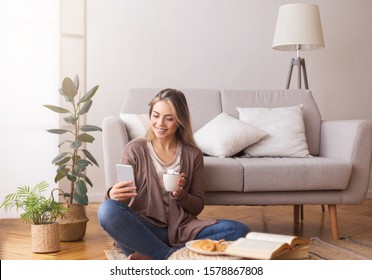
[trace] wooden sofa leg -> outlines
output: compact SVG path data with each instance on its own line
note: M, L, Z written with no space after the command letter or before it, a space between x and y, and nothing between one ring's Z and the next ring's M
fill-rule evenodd
M293 205L294 217L294 224L297 225L299 224L300 210L300 205Z
M339 239L338 226L337 216L337 212L336 205L328 205L329 214L331 229L332 239L335 240Z

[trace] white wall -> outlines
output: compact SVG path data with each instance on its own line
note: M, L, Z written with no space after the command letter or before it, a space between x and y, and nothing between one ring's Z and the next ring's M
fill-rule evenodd
M281 0L107 0L88 0L87 8L87 88L99 83L100 87L87 122L100 125L105 116L118 114L123 95L128 88L141 87L153 87L243 89L257 89L284 88L290 60L296 53L275 51L271 48L279 5L291 2ZM306 60L309 84L324 119L372 119L372 80L369 76L372 72L372 59L370 48L372 41L372 0L355 0L325 1L297 1L319 4L326 47L320 50L301 53ZM103 168L90 170L90 175L95 183L94 189L89 191L90 196L103 198L104 190L104 181ZM92 150L103 167L102 144L100 138L94 144Z
M88 122L99 126L105 116L117 114L124 94L128 88L147 87L264 89L284 87L290 60L295 53L275 51L271 48L278 8L290 1L278 0L44 0L0 0L0 152L1 156L0 201L7 193L15 191L17 186L27 184L32 185L42 180L52 183L56 168L50 163L57 151L58 138L44 131L49 128L58 126L57 115L43 108L42 104L56 104L59 100L58 90L61 77L79 74L83 92L99 83L100 88L95 97ZM369 48L372 42L372 2L368 0L355 0L325 1L297 1L319 4L326 46L323 50L301 53L306 60L310 88L313 92L324 119L372 119L372 80L369 76L372 71L372 57ZM101 136L97 135L95 144L89 148L100 163L101 168L91 167L88 172L95 185L89 192L90 201L102 201L105 190ZM6 215L0 210L1 218ZM372 199L372 186L369 195Z
M56 137L46 132L46 129L58 128L58 116L41 105L46 104L58 104L59 64L59 0L0 0L0 153L1 157L0 178L0 204L8 193L15 192L17 187L21 185L33 186L41 181L47 181L53 188L55 169L51 162L58 153L58 142ZM6 213L1 208L0 217L14 217L20 215L14 211Z

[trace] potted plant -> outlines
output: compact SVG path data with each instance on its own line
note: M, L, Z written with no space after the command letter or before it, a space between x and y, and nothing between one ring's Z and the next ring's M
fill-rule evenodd
M31 223L32 247L32 251L36 253L46 253L55 252L60 250L59 229L59 225L56 221L58 217L62 217L67 209L61 204L53 199L53 191L58 190L59 189L53 189L49 198L44 197L44 193L48 190L49 186L47 182L43 181L33 187L25 186L21 186L17 188L17 191L6 196L4 201L0 206L0 208L4 208L7 211L15 207L17 211L21 209L25 212L20 214L20 217L23 221Z
M87 186L93 187L93 183L85 173L86 169L89 165L94 165L99 166L96 160L91 153L84 147L96 139L87 132L102 131L100 127L92 125L83 124L83 119L89 111L93 102L92 99L99 87L95 86L82 96L79 90L79 79L77 75L73 81L67 77L63 80L62 87L59 91L66 101L67 108L51 105L43 105L47 108L57 113L65 115L63 119L67 128L50 129L46 131L60 135L65 134L68 136L59 145L59 147L65 146L63 151L53 159L52 163L57 166L55 180L56 183L65 178L69 181L70 189L63 194L69 210L63 219L59 220L60 226L60 237L61 241L76 241L82 239L85 235L87 219L85 212L84 205L88 205Z

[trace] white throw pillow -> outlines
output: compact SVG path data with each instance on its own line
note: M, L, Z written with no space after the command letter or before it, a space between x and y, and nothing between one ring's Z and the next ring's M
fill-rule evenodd
M147 114L125 114L123 113L119 115L121 119L124 122L128 133L131 139L134 139L140 137L144 137L147 131L150 126L149 118Z
M245 149L244 150L244 155L252 157L310 157L306 140L302 109L303 105L302 104L297 106L278 108L236 108L239 112L239 119L248 123L267 132L267 136L259 142Z
M223 112L206 124L195 133L194 136L196 142L203 153L208 155L222 158L232 156L243 150L246 147L260 140L266 135L265 131L256 128L251 125L234 118Z

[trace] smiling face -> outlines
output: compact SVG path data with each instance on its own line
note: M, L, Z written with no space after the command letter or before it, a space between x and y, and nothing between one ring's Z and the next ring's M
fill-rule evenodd
M193 133L191 125L190 114L185 95L180 91L175 89L167 88L162 90L150 101L149 105L150 109L149 110L150 128L147 132L146 137L146 141L153 141L154 138L171 140L175 139L185 144L197 147L197 146L193 137ZM166 139L169 137L174 137L172 138Z
M171 139L175 137L177 129L177 125L176 118L172 107L168 102L164 100L160 100L154 104L151 114L150 119L151 127L156 137L160 140Z

